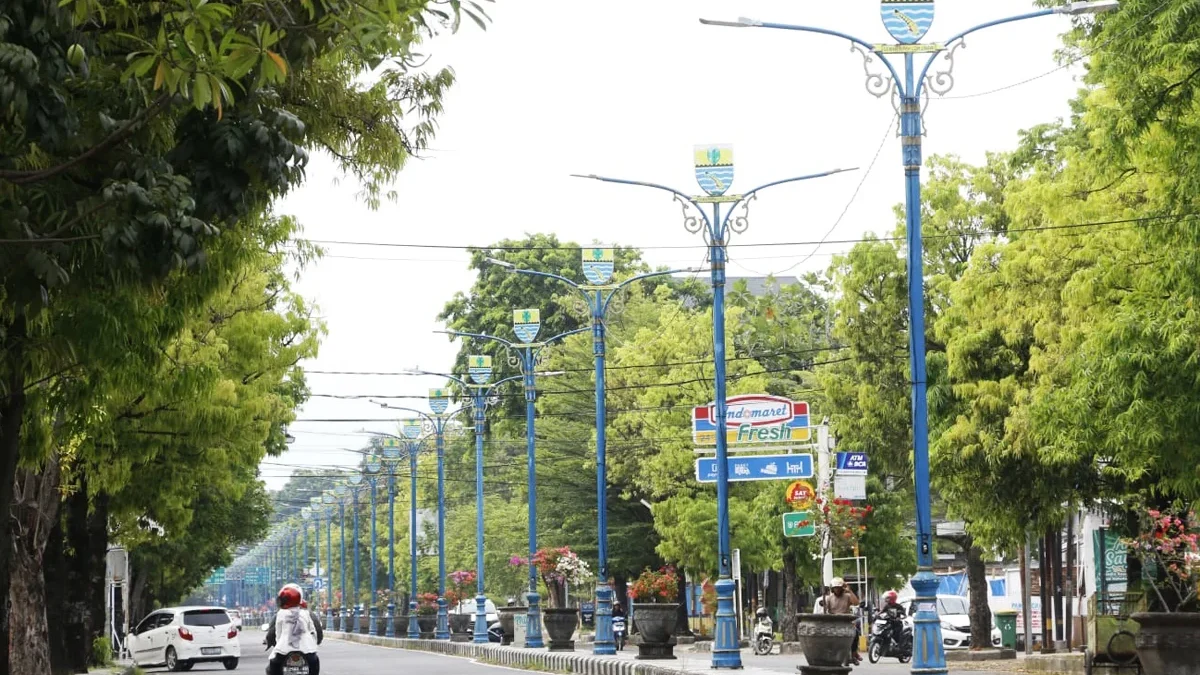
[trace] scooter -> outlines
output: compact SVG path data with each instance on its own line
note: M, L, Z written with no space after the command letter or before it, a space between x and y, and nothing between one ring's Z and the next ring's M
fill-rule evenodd
M612 626L615 645L616 650L622 651L626 640L626 617L622 616L612 616Z
M890 628L890 623L886 616L880 614L875 617L868 640L868 658L871 664L877 663L882 657L891 657L896 658L902 663L906 663L912 658L913 642L912 624L906 619L901 619L901 625L900 636L895 636Z
M288 654L283 664L283 675L309 675L310 672L308 663L303 653L299 651L293 651Z
M772 620L764 611L760 611L757 617L757 621L754 630L754 651L756 655L769 655L773 647L774 633Z

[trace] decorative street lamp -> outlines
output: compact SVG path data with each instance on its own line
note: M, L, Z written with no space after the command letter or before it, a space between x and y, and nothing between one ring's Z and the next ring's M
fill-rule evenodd
M912 418L917 536L918 573L911 582L915 592L914 644L926 647L915 650L911 671L933 675L947 672L936 603L937 579L933 572L933 538L930 505L921 216L920 170L922 163L923 112L922 101L930 92L942 96L954 87L954 55L969 34L989 27L1055 14L1078 15L1099 13L1118 9L1119 1L1079 2L987 22L960 32L943 43L920 43L934 21L934 0L881 0L883 24L898 44L876 44L838 31L808 26L764 22L745 18L730 22L701 19L701 23L720 26L770 28L821 34L845 39L864 58L867 91L878 98L894 93L898 97L906 188L905 203L909 325L909 348L912 389ZM903 78L887 55L903 56ZM947 64L944 71L929 73L939 55ZM875 60L871 54L877 56L887 72L871 72L870 67ZM918 70L915 54L929 54ZM719 460L718 467L723 470L725 464Z
M615 265L614 248L586 248L581 251L583 272L588 284L581 284L556 274L518 268L510 262L488 257L489 262L518 273L555 279L566 284L580 295L591 319L596 387L597 482L599 574L597 578L595 619L596 625L593 653L599 655L612 655L616 653L612 629L612 612L613 592L609 580L607 541L606 489L607 485L606 448L605 369L605 319L615 297L632 283L649 278L700 270L690 269L668 270L637 275L617 284L611 284Z
M389 601L387 607L387 618L385 637L395 637L395 523L394 510L397 491L396 480L396 467L401 456L398 439L388 436L381 439L383 462L387 472L389 543L389 557L388 561L389 577L388 587L389 595Z
M348 597L347 588L346 542L346 527L345 508L350 499L350 489L345 483L339 482L334 488L334 493L339 508L340 522L341 552L340 560L341 573L340 577L341 593L340 632L347 632L349 611L346 606Z
M434 436L436 442L438 507L437 513L438 547L438 616L435 640L450 640L450 635L447 603L445 596L446 579L445 558L445 510L444 465L445 437L448 429L448 423L452 417L467 409L461 408L448 414L449 390L439 388L429 390L428 400L432 415L415 409L373 401L383 408L406 411L420 416L424 421L423 428Z
M726 395L724 297L728 239L732 233L741 233L747 229L749 204L761 191L774 186L832 175L853 169L839 169L776 181L757 187L744 194L726 195L734 176L733 153L731 145L697 146L694 154L697 181L706 194L698 197L658 184L589 175L580 177L621 184L653 188L671 193L684 207L684 227L689 232L702 234L708 244L713 301L713 334L715 385L715 406L717 486L719 579L715 585L718 603L712 658L713 668L742 668L734 598L735 584L732 579L730 534L729 529L727 439L725 433L727 414ZM688 214L688 207L694 208L700 217ZM711 218L705 210L709 204L712 210ZM730 205L722 215L722 204ZM739 206L742 212L734 215Z
M359 617L360 610L358 598L360 597L360 581L359 577L361 564L360 555L359 520L359 495L362 489L364 480L362 473L352 473L347 478L352 501L353 583L353 627L352 632L362 632Z
M537 531L535 437L536 368L543 360L542 350L547 346L558 342L573 334L585 332L587 328L576 329L559 334L541 342L535 342L540 329L540 309L519 309L514 311L513 326L519 344L493 335L451 331L441 331L455 336L489 340L502 344L509 353L509 364L519 368L525 384L528 494L529 587L526 596L528 605L525 644L525 648L540 648L544 646L541 628L540 596L537 591L537 575L533 560L537 551ZM563 374L560 372L540 373L547 376Z
M327 598L326 625L332 628L335 624L333 611L334 607L332 565L333 561L332 534L333 519L338 509L338 498L329 491L325 491L320 497L324 514L326 518L326 536L327 566L329 570L328 579ZM343 578L345 574L344 563L341 569Z
M486 601L484 581L484 505L483 482L485 415L486 409L494 397L494 391L503 384L520 379L520 376L506 378L492 383L492 357L484 355L468 356L468 380L449 374L417 370L409 371L410 374L444 377L459 384L471 396L476 446L476 554L477 578L476 615L472 642L483 645L489 642L486 615ZM443 496L439 493L439 511ZM431 394L431 409L433 405L433 398ZM439 546L445 542L440 539Z
M378 571L376 562L377 548L377 489L382 463L379 457L372 453L366 457L363 468L363 477L369 488L369 494L371 517L370 535L371 539L369 568L370 572L370 597L368 609L368 635L375 636L377 631L378 608L376 604Z

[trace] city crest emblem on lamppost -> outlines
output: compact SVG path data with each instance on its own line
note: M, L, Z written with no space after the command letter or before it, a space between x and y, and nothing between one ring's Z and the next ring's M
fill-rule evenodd
M934 0L881 0L881 13L883 22L891 36L901 44L915 44L927 33L932 24L934 17Z
M420 420L405 420L402 425L402 433L405 438L412 440L419 438L422 428Z
M732 185L734 174L733 145L697 145L694 149L694 157L695 173L698 184L705 193L711 196L720 196L725 194Z
M540 310L536 309L519 309L513 311L513 319L514 333L521 342L527 344L534 342L540 330Z
M481 355L468 356L468 373L472 381L479 385L487 384L491 380L492 374L492 361L491 356Z
M583 273L589 284L597 286L605 284L612 278L614 271L614 250L610 248L594 248L582 248L582 263Z
M429 390L428 401L431 411L436 415L441 415L445 413L448 408L449 398L449 393L447 389L438 388Z

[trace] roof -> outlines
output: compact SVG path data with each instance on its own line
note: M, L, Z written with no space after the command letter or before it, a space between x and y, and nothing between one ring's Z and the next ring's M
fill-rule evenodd
M183 611L206 610L217 610L228 611L228 608L218 606L196 605L198 606L186 606L168 607L160 608L154 611L163 611L176 612Z

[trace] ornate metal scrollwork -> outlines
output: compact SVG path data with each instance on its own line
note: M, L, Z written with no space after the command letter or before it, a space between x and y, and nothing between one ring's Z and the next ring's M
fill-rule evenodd
M870 66L875 60L871 53L864 50L856 43L851 43L851 51L859 53L863 60L864 73L866 78L865 87L870 94L878 98L885 96L894 88L894 82L889 73L873 72Z
M421 424L422 430L426 433L433 433L436 431L436 427L433 421L424 417Z
M565 300L569 305L571 312L585 322L590 322L591 318L591 308L589 300L578 294L573 293Z
M523 361L520 356L520 355L510 348L506 348L506 358L508 365L523 372Z
M746 231L749 225L748 219L749 207L751 202L757 199L757 194L752 194L747 198L742 200L739 205L741 212L736 215L732 215L729 220L729 228L735 233L740 234Z
M947 50L941 53L940 58L949 64L945 69L926 75L925 82L926 88L938 95L943 96L953 89L955 82L953 75L955 52L959 49L965 47L965 40L961 38L949 46Z
M690 202L676 194L672 198L681 204L681 208L684 221L685 230L693 234L700 232L704 225L700 217L689 214L689 209L692 205Z
M628 290L630 289L626 288L614 293L608 301L608 306L606 312L606 318L618 316L624 312L626 306Z

